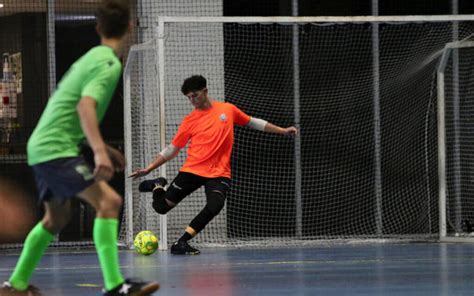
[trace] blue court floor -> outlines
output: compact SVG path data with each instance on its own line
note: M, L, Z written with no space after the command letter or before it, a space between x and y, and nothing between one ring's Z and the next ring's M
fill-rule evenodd
M430 295L474 295L474 245L464 244L415 243L411 244L333 245L297 248L247 249L203 249L200 256L174 256L166 252L159 252L147 257L139 255L132 251L121 251L121 262L123 273L128 277L138 277L148 280L157 280L162 288L154 295L198 295L226 296L235 295ZM64 251L51 250L46 254L32 279L32 283L41 289L43 295L100 295L102 281L99 265L93 249L86 250ZM17 259L17 255L10 252L0 251L0 280L7 279Z

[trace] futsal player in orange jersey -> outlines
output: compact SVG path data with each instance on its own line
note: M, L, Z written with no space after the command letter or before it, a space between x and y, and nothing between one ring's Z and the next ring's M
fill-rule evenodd
M266 132L287 135L296 135L297 129L293 127L282 128L261 119L251 117L240 110L233 104L216 101L209 97L206 79L199 75L186 78L182 86L182 92L194 107L194 110L185 117L171 143L157 155L156 159L145 168L136 171L129 176L137 178L148 174L166 162L172 159L189 143L187 159L177 175L166 191L164 187L167 183L166 179L160 178L141 182L138 189L143 192L153 192L153 208L160 214L165 214L173 208L187 196L202 186L205 187L207 203L200 213L192 220L182 236L171 247L171 254L188 254L195 255L201 253L187 242L204 228L224 207L226 196L231 186L231 170L230 163L232 148L234 141L234 124L248 127Z

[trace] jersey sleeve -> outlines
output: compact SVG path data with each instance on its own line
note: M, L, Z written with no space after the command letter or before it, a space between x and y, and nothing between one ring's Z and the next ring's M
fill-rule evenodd
M185 119L181 124L171 143L171 144L180 149L185 147L191 136L190 129L189 125Z
M250 121L251 117L246 114L238 108L235 105L231 104L233 111L234 123L241 126L247 125Z
M91 97L99 104L107 104L110 100L114 92L120 76L121 72L121 66L116 62L112 60L98 62L100 63L93 69L89 75L91 76L87 83L83 88L81 94L81 98L86 96Z

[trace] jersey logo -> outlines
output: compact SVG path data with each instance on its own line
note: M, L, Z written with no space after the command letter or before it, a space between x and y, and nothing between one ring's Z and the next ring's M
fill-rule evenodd
M219 118L221 122L226 122L227 121L227 117L225 113L221 113L223 114L220 114Z

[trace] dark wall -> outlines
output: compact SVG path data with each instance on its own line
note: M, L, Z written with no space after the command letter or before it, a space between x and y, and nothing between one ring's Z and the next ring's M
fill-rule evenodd
M287 15L291 15L291 3L287 0L239 0L241 1L224 0L224 16L268 16Z
M11 54L21 52L22 56L22 71L23 81L22 94L18 98L19 103L18 118L18 122L21 126L12 135L12 143L9 147L9 153L24 153L26 141L37 122L48 97L47 87L48 83L47 75L48 73L46 43L46 19L44 14L23 13L0 18L0 53L7 52Z
M25 112L24 121L24 125L28 134L26 138L28 138L36 124L48 99L48 74L46 30L46 18L44 14L24 14L22 17L22 37L23 91L23 97Z
M382 15L431 15L450 14L451 10L451 0L383 0L379 2L379 14Z
M380 15L431 15L452 14L452 0L385 0L379 0ZM470 0L458 0L458 4L459 14L470 14L474 13L474 2Z
M85 22L81 23L65 22L56 22L56 59L57 80L59 81L64 73L68 70L72 63L92 47L100 43L100 39L95 30L95 24Z
M459 0L459 13L462 14L474 14L474 1L470 0Z
M372 15L372 0L367 0L356 1L352 0L324 0L320 1L308 0L298 0L299 16L341 16ZM379 0L379 15L430 15L451 14L451 0ZM268 0L244 0L240 1L224 0L224 16L287 16L291 15L292 0L280 0L276 1ZM470 14L474 13L474 2L471 0L459 0L459 14Z
M15 15L13 16L9 16L0 18L0 34L2 42L0 42L0 53L6 53L4 52L13 53L20 52L22 46L21 42L23 41L18 37L22 35L22 17L19 15ZM2 75L0 73L0 78Z
M46 18L44 14L32 13L23 13L0 18L0 53L7 52L11 54L21 52L22 56L22 75L23 79L22 90L22 94L17 98L18 102L18 117L17 122L20 126L11 133L11 143L8 144L7 151L14 154L21 154L25 153L26 142L40 116L48 97L47 84L48 86L48 74L46 40ZM2 126L0 132L5 132ZM0 170L1 175L4 170Z
M325 1L311 1L307 0L303 1L299 0L299 16L343 16L366 15L371 15L371 5L370 0L355 1L351 0Z

